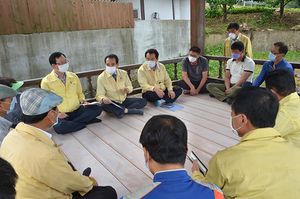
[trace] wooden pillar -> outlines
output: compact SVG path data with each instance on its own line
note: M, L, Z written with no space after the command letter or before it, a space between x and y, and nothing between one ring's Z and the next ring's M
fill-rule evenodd
M205 54L205 0L190 0L190 19L191 25L190 23L191 29L191 46L197 46L201 48L201 54Z
M144 0L140 0L141 16L141 19L144 20L145 20L145 13L144 4Z

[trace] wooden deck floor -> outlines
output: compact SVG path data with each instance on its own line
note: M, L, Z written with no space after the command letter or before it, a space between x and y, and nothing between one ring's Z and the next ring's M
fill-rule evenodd
M226 103L220 102L214 98L210 98L207 94L203 94L195 96L183 95L176 101L176 104L183 106L183 109L173 112L160 107L155 107L153 103L149 103L144 109L144 115L126 115L120 120L115 117L104 112L98 117L103 120L101 123L91 124L84 129L74 133L63 135L58 135L52 131L53 139L59 146L64 153L67 159L72 162L77 169L81 172L88 166L92 168L91 176L95 178L100 186L109 185L113 186L116 190L119 197L144 187L152 182L152 174L146 169L144 159L142 148L139 142L140 132L147 121L153 116L159 114L168 114L173 115L179 118L186 124L188 131L188 143L189 151L193 150L203 161L208 166L209 159L218 151L234 145L238 143L239 138L232 133L229 126L230 106ZM186 161L185 167L191 176L191 163Z

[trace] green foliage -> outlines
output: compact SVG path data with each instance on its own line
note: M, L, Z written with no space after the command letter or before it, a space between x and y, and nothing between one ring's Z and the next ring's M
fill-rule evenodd
M228 14L239 14L244 13L242 14L248 13L252 13L263 12L271 9L269 8L260 6L257 6L253 7L249 7L231 8L232 9L228 10ZM222 9L218 8L219 9L214 9L209 7L205 10L206 12L206 17L209 18L217 18L221 16L222 16L223 12Z
M220 9L213 9L210 7L206 9L205 10L205 14L206 18L217 18L221 16L222 16L222 10Z
M221 56L223 56L223 43L225 42L220 43L222 44L207 44L205 47L205 51L206 55Z
M270 9L265 11L260 15L260 18L254 23L258 24L263 25L268 22L269 22L273 19L273 15L275 10L274 9Z
M253 7L247 7L233 8L227 13L231 14L235 14L246 13L250 13L263 12L268 10L271 8L268 8L260 6L255 6Z
M213 31L213 30L209 28L205 28L205 35L210 35Z
M172 81L173 79L174 81L174 64L166 64L165 66L168 73ZM180 61L178 64L177 62L177 77L178 79L182 79L182 75L181 73L182 69L182 65Z
M206 0L207 4L208 2L210 6L209 11L213 14L210 14L214 16L218 15L220 9L222 11L223 15L223 21L226 21L227 19L227 15L228 11L232 9L233 7L233 5L238 4L236 3L242 1L240 0Z

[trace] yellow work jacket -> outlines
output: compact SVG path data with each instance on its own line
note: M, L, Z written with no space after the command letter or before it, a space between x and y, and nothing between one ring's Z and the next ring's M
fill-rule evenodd
M252 48L251 42L249 38L240 33L238 41L242 42L244 45L244 55L253 59ZM231 57L231 48L232 42L230 37L228 37L225 41L223 47L223 56L227 57ZM224 67L226 64L226 62L223 62Z
M162 91L166 90L167 87L168 91L173 90L172 83L172 82L166 70L164 65L158 62L157 61L158 68L154 71L151 70L147 64L147 63L142 64L138 70L138 81L142 89L142 93L149 91L153 91L154 87L161 89Z
M285 198L292 199L298 199L300 195L300 148L288 141L282 138L278 132L272 128L261 128L249 132L243 136L238 144L216 153L209 162L209 168L205 178L199 171L195 171L193 176L195 179L213 183L219 186L227 199L281 199Z
M11 163L17 174L18 178L16 185L17 199L67 199L71 198L71 193L78 191L83 195L92 189L94 182L87 177L82 175L77 171L73 171L60 149L57 146L48 136L37 128L19 123L16 128L7 135L2 144L0 151L0 156Z
M298 94L294 92L282 99L279 103L280 104L279 111L277 115L276 122L274 128L275 129L280 133L282 137L290 141L299 146L300 146L300 100Z
M126 71L119 69L117 69L117 73L116 80L114 78L108 71L104 71L98 76L97 85L97 91L96 100L101 102L102 104L102 100L105 96L106 97L113 101L117 102L121 104L126 99L127 93L122 91L126 86L131 91L128 93L132 92L133 88L130 80L128 76Z
M56 76L54 70L52 72L42 79L41 84L41 88L44 89L51 91L56 94L63 98L63 102L58 106L59 112L71 112L79 108L79 106L82 100L85 100L85 97L82 91L82 89L80 81L77 75L71 72L66 71L66 85Z

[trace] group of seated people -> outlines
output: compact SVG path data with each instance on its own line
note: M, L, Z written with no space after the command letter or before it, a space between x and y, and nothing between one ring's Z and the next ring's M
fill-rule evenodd
M102 105L91 105L85 99L79 79L74 73L68 71L69 63L63 53L57 51L49 56L49 63L54 70L41 81L41 88L31 88L21 94L16 91L23 83L10 78L0 78L0 140L3 141L0 149L0 198L40 198L113 199L118 198L115 189L110 186L99 186L94 178L90 177L91 169L87 167L82 174L66 159L47 131L51 126L59 135L80 130L89 124L102 121L98 117L103 110L114 114L121 120L125 114L136 114L143 115L143 108L147 105L147 101L154 102L156 106L166 103L172 103L183 93L193 95L210 91L210 96L231 104L231 115L229 123L233 133L242 138L238 144L216 153L209 162L209 168L205 177L200 171L195 161L193 165L193 180L184 168L188 147L188 135L186 126L180 119L169 115L153 116L145 125L140 136L140 142L143 148L146 167L154 175L153 184L122 197L126 199L146 198L204 198L208 199L239 198L298 198L300 194L299 183L300 179L300 100L297 91L292 66L283 59L288 50L284 43L276 41L269 55L270 61L265 62L260 74L253 83L254 61L245 54L245 45L238 39L244 37L235 29L229 26L232 58L227 61L225 83L208 80L208 61L200 55L201 49L195 46L190 49L189 54L182 62L182 78L179 82L179 87L174 87L164 65L158 62L159 53L154 49L150 49L145 52L146 62L138 69L138 81L142 89L142 98L128 98L126 94L132 92L133 88L126 71L119 69L119 61L117 55L111 54L105 57L106 70L98 76L96 100ZM265 79L266 88L259 87ZM1 186L8 186L5 190Z

